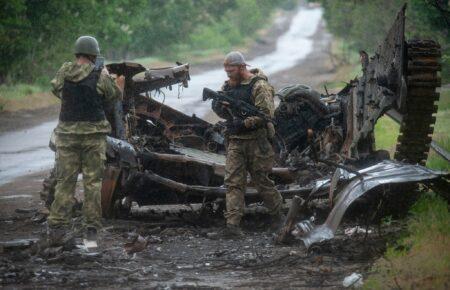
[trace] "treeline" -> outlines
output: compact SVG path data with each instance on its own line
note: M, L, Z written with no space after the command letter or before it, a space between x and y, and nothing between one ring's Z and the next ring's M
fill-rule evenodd
M353 51L363 49L369 52L373 52L377 47L378 43L383 40L388 30L391 26L397 13L405 2L407 3L406 18L406 35L408 39L418 38L427 39L433 39L439 41L443 51L442 62L443 68L441 73L443 82L450 82L450 9L448 1L434 0L319 0L324 9L324 17L326 20L328 28L333 34L343 39Z
M48 0L0 0L0 83L46 81L60 63L72 57L74 40L81 35L93 35L99 40L102 53L109 59L120 60L132 57L165 54L169 51L194 49L227 48L243 41L244 37L250 35L265 24L274 8L282 6L291 7L297 2L293 0L117 0L74 0L70 1Z

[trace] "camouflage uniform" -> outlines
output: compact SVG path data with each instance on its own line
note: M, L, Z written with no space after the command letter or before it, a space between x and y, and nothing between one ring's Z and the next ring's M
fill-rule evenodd
M48 221L50 226L69 225L75 200L74 196L77 177L80 171L83 175L84 199L83 207L84 225L98 228L101 224L101 189L105 158L106 144L106 136L111 130L110 124L104 117L94 121L64 121L61 111L60 120L55 130L56 138L56 173L57 183L55 191L55 199L51 207ZM94 64L79 64L67 62L63 64L51 83L53 88L52 92L59 98L63 99L63 89L66 82L76 84L85 80L94 73ZM121 93L111 77L102 72L97 74L96 92L102 99L101 101L105 103L121 98ZM64 106L63 100L62 111Z
M261 118L255 117L247 117L245 121L251 123L254 129L238 134L232 134L228 136L228 142L225 174L225 178L224 182L227 188L226 201L226 206L227 210L225 216L229 225L239 225L241 219L243 215L245 206L244 197L247 181L247 171L248 171L256 188L263 199L264 205L268 208L271 215L279 215L282 204L282 198L279 192L275 189L273 180L269 179L268 175L272 168L274 159L274 153L268 138L273 137L274 132L270 132L265 123ZM250 99L253 104L270 117L274 117L274 88L267 82L267 78L258 68L250 71L255 75L251 78L241 82L241 85L247 85L253 83ZM216 106L214 110L220 117L226 117L224 113ZM256 77L260 78L255 83L251 81ZM227 83L223 86L226 87Z

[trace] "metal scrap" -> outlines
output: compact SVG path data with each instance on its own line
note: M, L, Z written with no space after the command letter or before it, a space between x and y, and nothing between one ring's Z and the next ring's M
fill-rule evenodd
M384 161L372 166L358 171L363 174L363 179L353 178L350 182L339 194L338 200L328 216L325 223L316 227L307 235L300 238L304 243L308 247L314 243L333 238L336 231L348 207L357 199L363 195L371 192L372 189L385 184L389 184L417 182L423 182L428 181L442 177L449 176L449 173L430 169L423 166L417 165L406 164L394 161Z

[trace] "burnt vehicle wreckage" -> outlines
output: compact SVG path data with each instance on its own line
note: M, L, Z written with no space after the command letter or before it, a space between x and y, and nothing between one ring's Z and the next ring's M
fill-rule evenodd
M280 242L288 241L294 233L307 244L331 238L348 207L362 206L379 208L382 202L395 207L406 207L399 204L398 199L411 199L410 193L419 182L448 195L448 172L434 171L424 167L430 146L448 161L448 153L431 140L437 107L434 102L440 98L436 88L440 87L440 45L432 40L406 40L404 31L405 23L405 6L398 14L384 41L370 59L365 52L361 51L362 76L351 81L339 93L323 95L305 85L293 85L282 89L276 94L281 101L275 112L276 137L273 143L277 156L271 175L284 199L292 199L285 226L276 238ZM134 201L140 206L176 204L201 204L202 214L222 214L226 189L223 185L226 145L223 122L212 124L195 116L189 116L153 99L148 92L177 84L187 86L189 79L189 66L184 64L162 69L147 69L136 63L125 62L106 65L111 73L125 76L126 83L123 101L109 110L108 117L114 131L107 139L107 162L102 190L102 203L103 215L108 218L129 216ZM375 149L374 126L379 118L386 113L401 124L394 160L389 160L389 152ZM323 225L314 227L307 218L312 206L324 205L328 217ZM247 204L260 202L260 198L249 180L245 198ZM44 189L47 205L51 204L54 181L49 178L44 181ZM135 76L144 72L144 77Z

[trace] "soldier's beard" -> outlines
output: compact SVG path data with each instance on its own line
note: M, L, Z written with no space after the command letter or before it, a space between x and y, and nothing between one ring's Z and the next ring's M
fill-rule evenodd
M231 75L229 75L229 81L230 85L235 86L239 84L240 84L243 79L240 72L239 73Z

